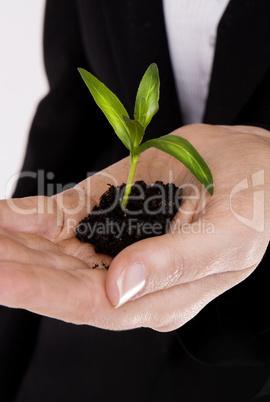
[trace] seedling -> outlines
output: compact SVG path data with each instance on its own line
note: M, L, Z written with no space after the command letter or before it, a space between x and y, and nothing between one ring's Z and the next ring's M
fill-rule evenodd
M152 63L148 68L143 76L139 86L136 98L134 112L134 119L130 118L125 108L116 95L94 76L89 72L81 68L78 69L84 81L97 104L103 112L112 126L116 134L130 152L130 168L122 202L122 209L125 210L127 206L129 196L132 186L137 165L139 161L140 154L151 147L154 147L174 157L184 164L195 177L207 190L212 196L213 192L213 181L211 172L205 161L189 141L181 137L170 134L162 136L156 139L151 139L141 144L146 129L153 117L157 112L159 108L159 103L160 84L158 68L156 64Z

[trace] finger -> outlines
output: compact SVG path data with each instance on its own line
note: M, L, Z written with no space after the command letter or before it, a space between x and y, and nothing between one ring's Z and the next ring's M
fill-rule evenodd
M0 261L0 305L16 308L22 308L46 316L77 324L85 324L112 330L123 330L141 327L148 327L160 331L170 331L183 325L192 318L208 303L223 292L245 279L252 272L249 270L213 275L191 283L179 285L161 292L146 295L138 300L130 302L118 309L113 308L106 296L105 287L106 272L83 270L72 272L48 269L41 267L8 262L4 264Z
M180 227L178 232L144 240L130 246L117 255L111 264L106 281L107 294L113 305L118 307L137 295L141 296L145 294L155 292L181 284L191 282L213 274L229 271L244 269L248 268L259 263L260 259L252 241L248 235L246 240L243 233L234 228L234 235L229 229L215 227L215 232L198 232L197 222L185 226L185 231ZM255 251L250 254L250 250Z
M1 262L0 263L0 274L1 278L0 285L0 304L10 307L21 308L40 314L70 322L77 323L83 323L94 306L95 288L93 281L89 278L83 282L84 276L76 271L67 271L54 269L37 265L27 264L28 265L9 261Z
M37 264L59 269L70 270L77 269L78 264L78 260L85 262L89 268L108 269L112 258L109 256L101 254L96 254L93 245L86 243L81 243L75 238L65 240L55 243L40 236L26 233L10 232L0 228L0 260L5 261L25 262L26 261L31 264ZM57 264L54 263L58 260Z
M76 324L85 324L97 326L106 329L120 329L127 326L127 322L131 323L129 318L126 323L123 312L114 309L106 296L105 287L105 276L107 271L101 270L89 270L87 265L81 263L81 269L71 271L67 271L34 265L8 261L4 262L0 261L0 304L12 308L22 308L35 313L69 322Z
M5 245L5 241L12 241L19 244L23 245L33 250L40 251L50 251L55 250L56 252L59 248L59 246L44 238L35 234L30 233L14 232L10 231L0 228L0 248L2 251L2 255L4 254L6 249ZM15 250L14 252L13 256L15 254Z
M50 239L56 238L60 232L62 227L62 219L61 212L57 207L56 201L48 197L38 196L40 197L29 197L17 199L0 200L0 227L12 231L17 231L29 233L35 233Z
M221 274L213 275L188 283L183 284L161 291L149 294L130 302L115 311L123 311L128 322L128 316L134 327L148 327L161 332L166 332L174 330L182 326L197 315L207 304L226 291L239 283L248 277L253 271L255 267L248 269L236 272L226 272Z
M45 267L66 270L73 270L79 268L81 263L78 259L64 253L63 252L63 248L42 237L30 234L10 233L2 229L0 232L0 261L5 262L5 261L21 263L26 262L31 265L36 264ZM88 258L88 262L90 262L91 258Z

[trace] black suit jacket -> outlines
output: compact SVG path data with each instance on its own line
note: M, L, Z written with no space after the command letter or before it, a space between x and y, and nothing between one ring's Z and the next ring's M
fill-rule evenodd
M265 307L269 305L268 287L269 277L267 255L253 275L245 281L216 299L184 327L170 333L160 333L147 329L119 332L106 331L85 326L77 326L42 317L20 310L0 308L0 400L21 402L48 401L173 401L229 401L270 400L269 333L269 315ZM47 0L44 39L45 63L51 91L39 104L31 129L23 170L37 172L44 177L44 186L38 188L36 179L20 179L14 196L24 196L38 193L50 195L81 180L89 173L101 169L127 154L91 98L77 72L79 66L90 70L113 90L132 113L137 86L142 74L151 62L158 63L161 80L161 95L160 110L147 132L148 138L165 134L182 125L181 108L178 104L168 49L161 0ZM204 118L204 123L233 125L238 124L261 126L270 129L270 0L231 0L219 25L214 63ZM52 171L54 179L46 175Z

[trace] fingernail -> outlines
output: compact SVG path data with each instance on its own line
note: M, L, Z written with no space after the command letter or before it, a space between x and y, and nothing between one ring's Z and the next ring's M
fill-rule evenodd
M137 263L129 266L122 272L117 281L117 285L119 293L119 299L116 309L128 301L138 293L138 292L142 290L145 284L145 272L144 268L141 264Z

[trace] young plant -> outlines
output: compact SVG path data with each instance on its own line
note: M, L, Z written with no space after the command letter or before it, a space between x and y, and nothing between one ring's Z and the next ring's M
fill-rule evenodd
M97 104L103 112L117 135L130 152L130 169L122 202L122 209L125 210L126 208L140 154L149 148L154 147L169 154L177 159L184 164L195 177L208 191L212 196L213 192L213 181L211 172L205 161L191 144L190 142L183 138L172 134L162 136L156 139L151 139L141 144L146 129L154 115L156 114L159 108L159 103L160 84L158 68L156 64L152 63L147 69L141 80L136 97L134 112L134 119L130 118L125 108L115 94L111 91L91 73L81 68L78 69L84 81Z

